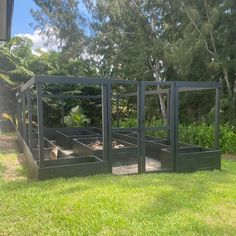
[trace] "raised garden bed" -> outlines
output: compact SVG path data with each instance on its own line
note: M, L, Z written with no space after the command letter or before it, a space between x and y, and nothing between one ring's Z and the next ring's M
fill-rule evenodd
M103 159L103 146L102 139L100 138L85 138L81 139L74 139L73 142L73 151L74 155L82 155L80 156L93 155L97 156L102 159ZM112 150L112 161L129 161L132 159L137 159L137 147L133 144L123 141L124 140L113 139L112 141L113 145Z
M195 146L196 147L183 147L178 149L177 151L175 163L175 167L174 166L173 154L172 156L170 148L164 149L161 150L161 164L162 168L168 168L173 169L175 168L175 171L180 172L187 172L199 170L204 170L208 169L211 170L216 169L220 169L221 163L221 152L217 150Z
M72 140L78 138L98 137L102 136L101 135L97 133L87 130L66 130L64 131L56 131L56 141L57 145L58 145L64 148L65 149L72 149Z
M162 139L157 137L147 136L145 136L145 148L146 156L157 160L161 160L161 150L164 149L170 148L170 144L166 139ZM129 142L133 144L137 144L137 134L135 133L128 133L118 132L120 133L115 133L114 132L113 137ZM180 147L194 147L195 145L183 143L179 143Z
M48 147L44 148L44 154L45 160L50 159L50 153L52 149L51 147ZM35 160L36 160L40 159L38 157L38 148L36 148L32 150L32 153Z
M50 153L52 149L52 146L49 140L45 139L44 142L44 153L45 159L50 159ZM33 146L32 153L35 160L38 160L38 141L37 139L33 139Z
M103 161L99 158L95 156L88 156L84 157L77 157L53 160L45 160L44 164L46 165L42 168L38 168L38 178L39 180L43 180L58 177L66 177L81 176L85 176L98 174L107 173L108 171L107 164L108 163Z

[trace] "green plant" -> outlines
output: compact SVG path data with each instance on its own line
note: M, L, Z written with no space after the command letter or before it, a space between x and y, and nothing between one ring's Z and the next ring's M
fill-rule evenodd
M179 127L179 139L181 142L185 142L194 144L199 145L205 147L214 147L214 129L213 125L207 125L206 123L198 124L194 123L192 124L181 124ZM227 123L220 126L220 143L221 151L225 153L236 153L236 128L228 123Z
M73 107L70 112L69 115L64 117L64 121L66 125L72 127L79 127L90 124L90 119L87 118L83 113L82 108L81 110L80 106L75 106L77 107Z
M179 126L179 141L182 142L194 144L199 145L204 147L213 148L214 146L214 126L206 123L197 123L187 124L181 123ZM225 123L220 126L220 148L223 153L236 153L236 127L229 123ZM132 118L125 118L120 123L120 127L124 128L129 127L136 127L136 119ZM163 138L167 138L167 131L150 131L146 132L146 135ZM157 127L163 124L160 120L153 120L149 123L147 120L145 123L145 127Z
M137 127L137 119L135 118L124 118L120 123L120 127L122 128L126 128L130 127L131 128L132 127L134 127L132 128Z

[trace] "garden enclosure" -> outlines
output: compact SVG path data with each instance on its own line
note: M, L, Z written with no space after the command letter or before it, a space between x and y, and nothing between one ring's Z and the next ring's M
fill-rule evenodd
M83 176L103 173L126 174L135 173L173 171L171 172L184 172L207 169L221 169L221 153L219 149L220 99L222 84L217 82L196 82L174 81L134 81L97 78L53 76L35 76L21 87L21 91L17 93L17 113L18 127L17 131L19 144L25 153L30 172L34 178L41 180L56 177L62 177ZM183 92L199 91L200 90L211 90L215 91L214 103L215 101L214 118L215 128L214 137L215 143L214 148L207 148L179 142L179 95ZM71 128L65 127L63 102L61 112L62 112L61 127L56 128L45 127L44 99L51 96L60 101L66 98L77 99L97 100L101 102L101 127L88 126ZM165 95L167 118L166 123L147 128L145 121L147 112L145 102L148 96ZM121 98L132 97L135 102L135 108L137 125L133 127L122 128L119 124L119 103ZM63 88L70 84L85 86L98 86L101 90L101 94L97 95L84 94L76 95L62 93L48 94L47 89L50 84L59 85ZM166 138L149 135L151 131L161 131L166 132ZM118 86L131 88L129 93L117 90ZM112 110L114 100L117 112L114 120ZM33 122L33 106L37 111L37 119ZM56 156L52 159L52 153L56 149Z

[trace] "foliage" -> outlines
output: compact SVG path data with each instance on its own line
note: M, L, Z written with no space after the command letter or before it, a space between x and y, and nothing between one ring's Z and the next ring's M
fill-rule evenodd
M35 0L35 2L39 7L35 10L31 9L31 12L37 23L36 22L35 28L36 28L48 36L53 41L49 42L59 45L63 50L64 56L70 55L70 58L77 59L80 55L83 50L84 43L86 38L85 31L84 33L83 28L86 23L83 15L80 10L81 6L81 2L74 0L67 1L67 0L52 1L50 0Z
M15 37L10 41L0 46L0 73L1 77L0 78L7 77L7 80L4 81L11 85L13 84L11 83L15 83L15 85L19 85L20 82L25 82L34 75L33 74L30 70L27 69L27 68L29 61L32 60L33 55L31 49L32 45L32 41L31 40L27 38Z
M1 100L0 109L0 114L4 112L8 113L13 116L15 115L16 111L16 101L15 94L21 83L25 82L33 76L33 74L27 67L29 62L33 56L31 49L32 44L31 40L25 38L15 37L10 41L0 46L0 102Z
M205 147L214 148L214 126L206 123L197 123L187 124L181 123L179 126L179 141L182 142L189 143ZM223 153L236 153L236 127L228 123L220 125L220 148ZM137 123L136 118L127 118L120 121L120 127L123 128L133 127L137 127ZM146 135L159 137L162 138L167 138L167 132L163 131L147 131ZM162 121L158 120L153 120L150 122L146 120L145 127L157 127L162 125ZM116 124L114 120L114 125Z
M203 81L220 81L224 82L223 95L221 103L222 121L236 124L236 104L235 61L236 49L235 42L236 26L235 16L236 2L232 0L201 1L173 0L162 1L120 0L97 0L93 1L73 0L46 1L35 0L38 8L32 11L39 32L47 34L51 43L60 43L61 49L57 52L44 52L40 49L36 50L36 56L32 52L32 41L26 38L15 37L11 41L0 46L0 98L3 103L0 108L0 113L5 112L15 115L15 91L21 84L36 74L76 76L80 75L89 76L101 76L114 77L120 79L145 80L180 80ZM214 103L207 92L203 94L190 93L180 97L180 114L187 112L187 115L180 115L180 122L211 122L211 115L214 110ZM160 95L158 99L148 100L148 121L161 118L157 111L161 110L161 116L165 117L162 107L165 107L166 99L161 102ZM49 94L68 93L76 93L81 90L80 86L45 85ZM93 124L99 113L99 105L84 101L80 105ZM60 118L60 105L51 99L44 99L45 107L52 111L52 117L58 122ZM127 117L136 109L130 105L136 102L127 99L127 101L121 101L120 114L123 119ZM65 102L65 112L69 112L72 107L76 105L71 99ZM127 92L132 88L119 86L112 90ZM94 113L89 118L89 111Z
M76 52L79 58L84 49L98 68L98 75L114 77L122 79L143 80L179 80L202 81L224 81L224 97L228 106L222 106L224 116L223 120L234 122L236 113L235 62L236 49L235 42L235 14L236 4L234 0L201 1L171 0L164 1L116 0L74 1L35 1L39 8L33 15L38 23L38 27L47 34L47 26L58 29L50 33L58 39L64 41L62 52L68 51L68 56L73 51L70 57L74 59ZM193 101L197 101L203 109L210 111L213 107L212 103L208 103L208 96L203 96L200 101L197 95L193 95ZM186 98L185 104L194 107L194 102L189 103ZM78 6L82 6L85 14L81 13ZM63 27L70 22L70 27ZM77 36L83 31L82 37ZM80 14L80 20L76 19Z
M180 141L199 145L205 147L214 147L214 128L212 125L208 125L205 123L201 123L203 124L193 124L189 125L181 124L179 130L180 128L179 137ZM221 151L223 152L232 153L236 153L236 128L231 125L227 123L226 124L220 126L220 143Z
M21 84L32 78L34 74L39 75L53 75L82 76L92 76L96 74L95 68L87 60L73 59L65 60L64 55L60 52L45 52L40 49L36 50L36 55L33 54L32 49L32 41L27 38L13 37L10 41L0 46L0 99L2 102L0 105L0 114L4 112L11 114L13 117L16 113L16 99L15 94L18 90ZM60 124L61 114L60 116L61 106L60 102L45 97L44 101L45 125L48 126L52 126ZM66 92L76 93L81 89L80 86L75 85L66 87L61 85L46 85L45 88L49 94L65 93ZM65 104L65 111L68 112L72 107L69 100ZM86 106L84 103L83 108Z
M2 113L0 117L1 118L6 121L10 121L14 123L12 116L6 113Z
M137 127L137 119L135 118L123 118L123 119L119 121L119 127L122 128L133 128ZM115 123L112 125L116 125L116 121L112 121Z
M90 119L91 123L90 123L92 126L101 127L102 119L102 118L101 99L81 99L79 102L80 105L85 115ZM95 87L89 86L83 86L80 90L82 95L101 95L101 88L98 86L93 86Z
M8 75L2 74L0 74L0 80L5 83L9 85L14 85L14 84L11 80Z
M77 127L86 126L90 124L90 120L84 115L82 110L81 110L80 106L77 106L72 108L68 116L65 116L64 119L65 124L69 127Z

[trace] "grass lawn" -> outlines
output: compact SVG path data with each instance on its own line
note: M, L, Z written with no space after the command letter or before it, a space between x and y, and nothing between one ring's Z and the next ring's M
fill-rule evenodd
M0 148L0 235L123 235L127 236L134 235L236 235L236 159L232 155L222 160L222 171L205 171L188 174L148 174L128 176L122 176L102 175L82 178L58 179L41 182L30 182L20 176L23 172L18 168L14 168L20 178L7 178L5 174L8 168L6 160L15 162L18 153L12 148Z

